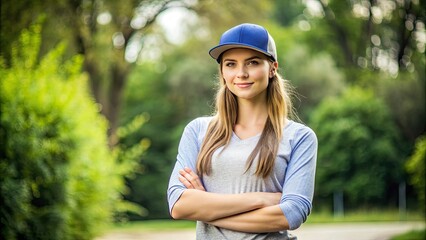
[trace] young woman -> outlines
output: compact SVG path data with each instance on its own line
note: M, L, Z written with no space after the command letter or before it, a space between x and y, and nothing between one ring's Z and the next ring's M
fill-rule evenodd
M317 139L313 131L306 126L288 119L292 107L285 82L277 72L278 66L275 42L264 27L253 24L241 24L223 33L219 45L211 49L209 53L219 64L220 85L216 98L216 112L214 116L197 118L186 126L180 142L176 164L170 178L168 193L169 210L173 218L197 220L196 234L198 239L296 239L288 234L287 230L296 229L306 220L312 208L317 148Z

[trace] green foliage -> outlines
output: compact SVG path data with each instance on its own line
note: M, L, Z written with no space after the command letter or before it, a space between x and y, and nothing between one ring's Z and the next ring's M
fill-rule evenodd
M411 184L414 186L417 191L419 203L419 206L425 215L425 203L426 205L425 197L426 193L425 190L426 186L425 181L426 172L425 174L426 148L426 135L422 135L424 136L419 137L415 145L415 151L406 163L405 166L407 171L410 175Z
M34 25L29 31L24 30L19 41L13 45L11 66L7 68L3 64L0 69L1 81L0 110L0 138L1 142L0 161L0 187L1 239L92 239L111 220L116 204L121 202L119 193L123 186L123 178L114 170L118 167L108 147L106 135L107 123L98 113L98 107L88 93L86 76L80 73L82 59L79 55L65 62L61 59L66 46L61 44L37 62L40 43L40 25Z
M398 150L398 138L387 107L370 92L359 88L349 88L341 97L326 99L313 113L311 124L318 136L319 146L316 185L316 194L319 199L331 199L334 192L343 191L347 206L354 207L370 207L375 205L395 203L397 194L392 194L392 189L396 188L402 177L401 154Z
M301 0L273 0L274 7L273 8L273 16L277 21L280 24L284 26L289 26L293 24L300 16L303 12L304 8L305 8Z

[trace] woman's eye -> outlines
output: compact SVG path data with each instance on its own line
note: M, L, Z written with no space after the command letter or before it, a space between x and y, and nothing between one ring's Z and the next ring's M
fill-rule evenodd
M258 61L254 60L250 61L249 60L248 65L257 65L260 63Z
M234 66L236 64L232 62L229 62L225 64L225 66L230 67Z

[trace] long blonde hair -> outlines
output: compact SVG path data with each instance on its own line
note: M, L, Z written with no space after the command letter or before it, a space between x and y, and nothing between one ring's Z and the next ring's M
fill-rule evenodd
M257 155L259 156L259 161L255 172L256 176L266 178L272 171L279 146L283 133L284 125L288 115L293 113L293 110L289 93L289 84L277 72L269 81L267 89L267 98L268 116L263 130L257 145L249 156L246 163L246 171L251 167ZM234 127L237 121L238 106L237 97L227 88L221 73L222 62L219 67L219 87L216 96L215 114L208 128L197 159L197 170L200 175L208 175L212 172L211 163L213 154L218 148L228 145L231 139Z

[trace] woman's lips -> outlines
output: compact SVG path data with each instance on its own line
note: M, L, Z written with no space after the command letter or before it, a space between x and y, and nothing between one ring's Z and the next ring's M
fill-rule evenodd
M240 88L246 88L250 87L253 83L235 83L236 86Z

